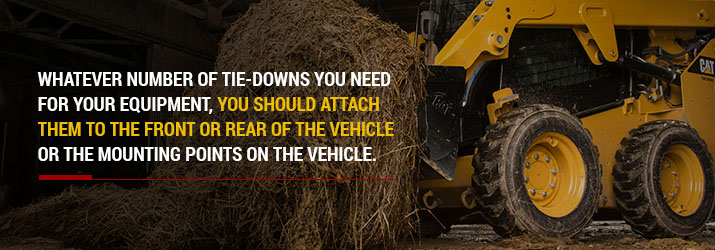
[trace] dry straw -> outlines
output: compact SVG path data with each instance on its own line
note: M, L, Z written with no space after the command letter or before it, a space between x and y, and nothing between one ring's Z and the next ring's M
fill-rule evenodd
M151 176L157 178L362 178L391 179L395 181L227 181L201 182L169 181L153 182L146 189L126 190L110 185L70 189L58 196L45 199L27 207L16 209L0 217L0 234L49 237L63 240L70 246L93 248L161 249L170 248L264 248L319 249L391 247L412 230L410 214L414 212L415 171L417 148L417 106L424 93L423 65L404 32L395 25L383 22L363 8L349 0L304 0L298 1L266 0L254 5L224 35L215 67L215 71L306 72L390 72L393 84L383 88L346 87L222 87L185 89L186 96L303 96L320 97L329 96L380 96L380 112L260 112L176 113L175 121L262 121L267 123L281 121L354 121L396 122L395 137L217 137L169 138L169 144L177 146L372 146L377 158L376 162L320 162L162 163Z

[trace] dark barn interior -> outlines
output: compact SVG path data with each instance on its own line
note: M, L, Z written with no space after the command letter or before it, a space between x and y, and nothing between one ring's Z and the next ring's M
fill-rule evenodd
M169 113L100 113L90 116L70 112L52 113L38 113L36 96L176 96L181 94L181 88L142 89L138 88L42 88L38 86L37 72L46 71L64 72L71 71L97 72L108 71L128 72L135 71L179 71L196 72L212 70L219 42L226 27L244 13L255 0L129 0L125 1L95 0L90 2L65 0L0 0L0 172L0 184L6 197L4 207L26 204L39 195L51 195L62 190L66 184L39 183L37 174L74 174L87 173L90 167L68 164L50 164L36 161L37 148L43 146L69 146L73 144L92 146L111 144L121 146L162 145L162 138L105 137L100 140L83 138L64 140L59 137L40 137L37 128L37 121L83 121L89 118L98 121L128 121L135 120L164 121L170 118ZM387 21L395 23L407 31L414 31L418 10L429 8L442 8L447 17L440 25L441 29L454 31L478 1L450 0L441 6L429 6L428 1L410 0L387 1L359 0L360 4ZM128 178L143 178L150 172L155 162L119 168L99 164L90 168L95 174ZM142 183L123 183L129 188Z

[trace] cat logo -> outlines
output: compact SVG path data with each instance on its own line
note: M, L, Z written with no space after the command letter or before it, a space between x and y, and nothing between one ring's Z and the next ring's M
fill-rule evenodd
M715 59L702 56L701 55L696 61L690 68L688 71L692 73L703 74L701 75L712 76L710 77L715 76Z

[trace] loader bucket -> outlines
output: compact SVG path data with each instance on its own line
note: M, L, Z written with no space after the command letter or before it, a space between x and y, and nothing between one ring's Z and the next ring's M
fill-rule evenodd
M444 178L451 180L454 176L458 148L461 136L461 103L464 91L466 71L460 67L429 66L429 72L427 76L426 87L427 95L419 110L419 131L423 144L423 151L422 160Z

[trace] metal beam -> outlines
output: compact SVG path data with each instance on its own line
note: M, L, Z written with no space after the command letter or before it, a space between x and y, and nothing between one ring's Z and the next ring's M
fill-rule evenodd
M54 35L56 38L60 38L62 34L63 33L73 25L75 23L72 21L68 21L66 24L61 27L56 31L55 31Z
M194 18L189 18L188 14L167 6L158 1L136 0L87 0L83 1L73 0L6 0L11 3L39 10L43 12L115 35L144 43L154 43L181 51L192 55L211 60L215 58L217 47L217 41L208 28Z
M27 17L20 22L21 27L27 27L30 22L41 13L40 11L36 10L35 10Z
M177 0L156 0L172 7L185 13L200 19L200 20L204 20L208 17L207 16L206 12Z

